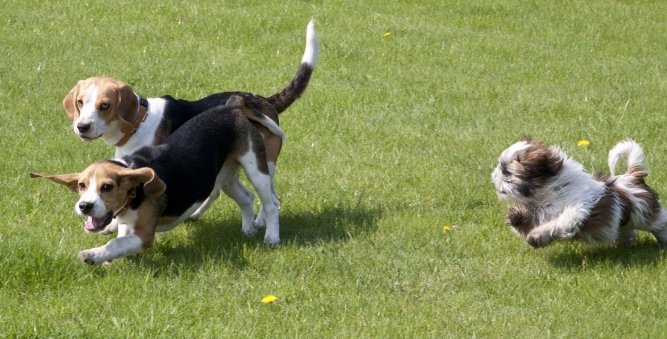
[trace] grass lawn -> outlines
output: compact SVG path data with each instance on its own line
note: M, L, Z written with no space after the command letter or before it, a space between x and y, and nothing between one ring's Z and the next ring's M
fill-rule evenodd
M632 137L643 145L651 173L647 183L667 197L667 1L312 1L170 1L58 2L27 0L1 3L0 83L0 337L511 337L663 337L667 331L667 253L646 233L633 248L587 247L577 243L560 243L535 251L504 227L505 204L497 200L489 175L501 151L526 134L559 146L591 171L606 171L607 151L618 141ZM276 186L281 198L281 245L274 249L262 244L262 232L252 239L241 236L239 210L229 198L220 198L203 218L158 236L154 248L106 267L91 267L76 260L77 251L106 243L109 237L85 234L73 209L76 196L57 184L28 178L28 171L58 173L79 171L95 160L112 157L114 149L100 141L85 144L72 133L60 102L77 80L95 75L110 75L130 83L138 93L150 97L168 94L189 100L223 90L242 90L269 95L281 89L294 74L303 53L306 23L314 17L322 51L307 94L280 117L289 138L279 161ZM279 299L266 305L260 301L269 294ZM581 139L590 140L589 147L576 147Z

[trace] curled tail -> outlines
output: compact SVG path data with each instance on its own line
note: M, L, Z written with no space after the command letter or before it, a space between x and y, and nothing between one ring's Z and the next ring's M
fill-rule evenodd
M611 175L615 177L615 170L619 160L623 156L627 156L627 167L624 174L627 174L639 178L645 178L648 174L644 161L645 161L643 152L639 144L632 140L627 140L619 143L609 152L608 163Z
M278 114L286 109L301 96L307 87L312 73L316 64L319 51L319 47L316 33L314 29L314 21L312 20L307 24L306 41L306 45L303 57L300 65L296 73L288 85L279 92L268 98L268 100L274 107Z

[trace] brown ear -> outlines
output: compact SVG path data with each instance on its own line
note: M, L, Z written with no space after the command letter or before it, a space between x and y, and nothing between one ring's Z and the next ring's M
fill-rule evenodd
M137 97L137 96L129 85L122 83L116 88L117 100L115 111L121 122L121 131L126 134L131 133L134 128L133 123L137 115L139 103Z
M79 109L76 103L80 85L82 81L81 79L68 93L63 100L63 106L65 110L69 120L73 121L79 113Z
M559 152L551 148L550 147L547 151L547 155L545 160L546 162L545 166L551 174L555 174L559 172L563 165L564 161L562 157L559 153Z
M135 170L130 170L127 175L128 178L132 183L137 185L143 183L144 185L144 193L148 196L158 196L164 193L166 189L166 185L155 173L153 169L147 167L143 167Z
M78 186L78 181L81 173L75 173L55 175L50 175L38 173L30 172L30 178L37 178L41 177L66 186L72 191L76 193L79 191Z

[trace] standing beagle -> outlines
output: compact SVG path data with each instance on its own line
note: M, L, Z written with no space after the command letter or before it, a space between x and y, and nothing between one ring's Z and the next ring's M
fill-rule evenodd
M210 108L224 104L233 95L258 97L244 92L226 92L213 94L201 99L192 101L176 99L168 95L158 98L146 98L134 92L130 86L119 80L109 77L93 77L80 81L72 88L63 100L63 105L68 117L72 122L72 130L83 140L89 141L101 138L107 143L116 147L115 157L119 158L133 153L145 146L158 145L164 142L166 138L186 122ZM278 198L274 188L274 181L277 161L285 136L279 125L278 115L286 109L301 96L307 87L316 63L319 51L317 36L314 29L314 23L312 19L307 26L305 49L300 66L289 84L279 92L267 98L259 97L262 100L253 100L254 109L262 113L256 116L249 116L262 135L265 146L274 199L277 203ZM203 205L201 210L196 211L191 217L196 220L210 205L212 201ZM262 208L255 221L260 226L264 224ZM217 197L218 192L211 192L211 197Z
M83 228L88 232L100 232L115 218L118 223L118 236L102 246L82 251L78 254L82 261L91 264L100 264L121 257L137 253L153 244L155 232L170 230L187 218L208 199L210 192L222 190L235 200L241 210L243 234L252 235L257 230L253 222L253 194L240 185L237 180L239 167L243 167L244 171L260 197L266 220L265 243L273 245L279 242L279 224L278 207L272 196L271 183L262 136L245 116L253 114L249 107L264 99L238 95L232 95L224 106L218 106L208 109L189 120L165 139L162 145L144 147L133 154L124 156L121 160L104 160L95 162L80 173L53 175L30 173L31 177L43 177L64 185L81 196L75 205L75 212L87 218Z

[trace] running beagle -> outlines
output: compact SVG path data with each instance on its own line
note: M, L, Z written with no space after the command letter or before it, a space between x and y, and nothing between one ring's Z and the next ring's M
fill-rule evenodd
M69 92L63 100L63 105L68 117L72 122L72 129L82 139L88 141L101 138L107 143L116 147L115 157L120 158L133 153L145 146L160 145L171 134L187 121L210 108L223 104L234 94L257 97L249 93L239 92L226 92L214 94L198 100L192 101L177 99L167 95L159 98L146 98L134 92L130 86L119 80L109 77L92 77L78 82ZM279 122L278 115L286 109L301 96L307 87L316 63L319 51L317 36L314 29L314 23L311 19L307 26L305 49L300 66L289 84L279 92L269 97L254 101L255 109L261 106L262 114L271 119L273 123L253 120L253 125L259 129L264 141L274 197L277 202L278 198L273 185L277 161L285 136L278 127ZM207 203L192 215L193 220L198 218L211 203ZM255 222L263 226L262 208ZM213 191L210 196L218 196Z
M88 264L100 264L121 257L137 253L153 244L155 231L166 231L176 226L188 217L208 199L210 192L222 190L235 200L241 210L243 234L252 235L257 230L253 222L253 194L238 183L237 177L240 166L259 195L266 219L265 243L273 245L279 243L279 222L278 207L272 196L271 183L264 145L260 132L252 126L246 116L254 114L250 108L264 99L257 97L232 95L224 106L220 105L206 110L188 121L165 139L162 145L144 147L133 154L124 156L121 160L103 160L95 162L80 173L53 175L30 173L31 177L42 177L64 185L81 196L75 205L76 213L87 218L83 228L88 232L99 232L115 218L118 222L118 235L103 246L80 251L79 258Z

